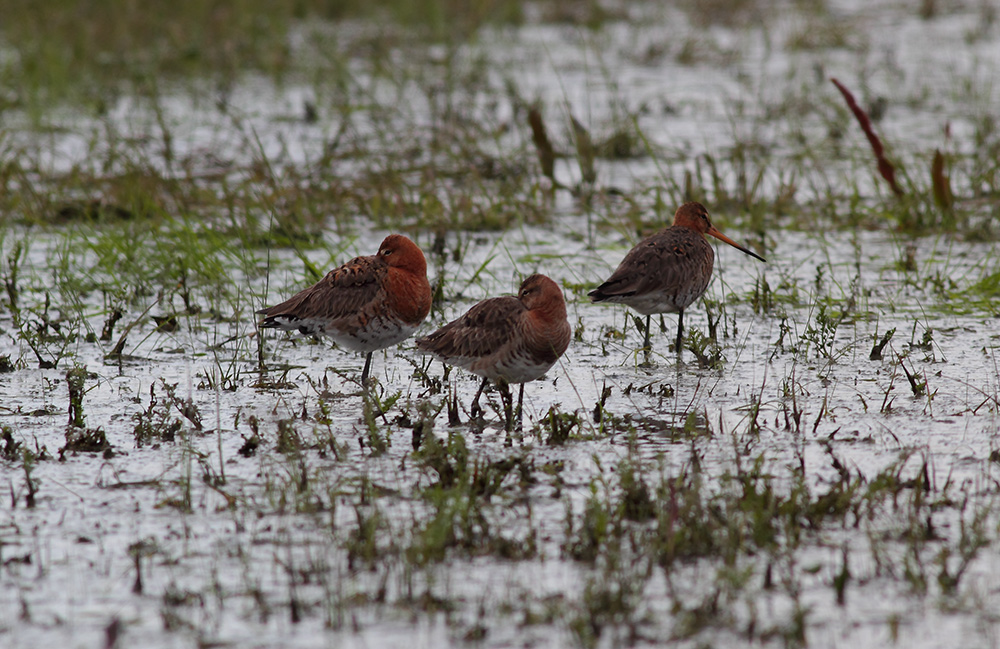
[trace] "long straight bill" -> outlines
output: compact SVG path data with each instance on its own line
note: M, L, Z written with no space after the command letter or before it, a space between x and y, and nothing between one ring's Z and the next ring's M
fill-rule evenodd
M730 245L746 254L766 263L766 259L761 256L742 246L726 236L713 226L710 226L706 234L710 235Z

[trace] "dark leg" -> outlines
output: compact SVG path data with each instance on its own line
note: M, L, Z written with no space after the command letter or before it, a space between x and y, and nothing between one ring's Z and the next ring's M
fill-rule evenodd
M361 378L362 387L367 389L368 385L368 380L371 361L373 352L369 352L366 356L366 359L364 367Z
M519 430L523 430L523 418L522 413L524 386L523 381L520 385L518 402L517 409L517 422Z
M512 396L510 392L509 387L506 381L501 380L497 382L501 392L501 399L503 403L505 419L505 431L510 432L513 426L513 405Z
M683 309L678 311L678 325L676 343L675 347L678 354L680 354L682 350L682 343L683 321Z
M644 339L643 348L647 355L651 352L650 334L651 320L651 315L647 315L646 319L645 328L645 335Z
M476 394L472 405L471 412L471 416L474 418L478 416L482 411L479 405L479 400L488 382L488 378L484 378Z

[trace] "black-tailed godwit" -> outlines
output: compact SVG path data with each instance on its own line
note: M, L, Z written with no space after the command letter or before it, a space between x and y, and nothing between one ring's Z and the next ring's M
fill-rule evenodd
M376 255L358 257L331 271L320 281L278 305L262 309L257 313L265 316L259 326L263 328L277 328L313 336L326 335L345 348L367 354L361 379L363 387L367 385L373 351L394 345L408 338L427 316L431 305L431 291L426 272L426 260L420 248L407 237L393 233L384 239Z
M518 418L523 401L524 383L540 378L565 352L572 337L562 290L554 281L544 275L534 274L522 281L517 297L507 296L487 299L478 303L462 316L415 342L418 349L482 377L483 381L475 397L472 408L474 415L479 409L478 401L488 380L493 380L508 397L507 429L512 425L507 384L519 382Z
M678 313L676 352L681 353L684 310L704 293L712 277L714 251L703 235L710 235L761 261L766 261L763 257L738 244L724 235L711 224L706 208L696 201L680 205L674 216L673 225L645 238L630 250L611 277L589 294L593 302L624 303L646 316L644 349L650 350L650 315L656 313Z

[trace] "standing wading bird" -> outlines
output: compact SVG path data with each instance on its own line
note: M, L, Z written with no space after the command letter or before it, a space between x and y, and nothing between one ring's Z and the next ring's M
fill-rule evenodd
M323 334L346 348L367 354L361 380L363 387L367 387L371 360L373 351L394 345L408 338L428 315L431 304L431 291L426 272L426 260L420 248L406 236L392 233L384 239L376 255L355 258L328 273L323 279L284 302L256 312L266 317L260 323L260 328L278 328L316 337Z
M678 313L676 350L679 355L682 348L683 311L704 293L711 279L713 269L714 251L703 235L710 235L761 261L767 262L763 257L741 246L724 235L711 224L706 208L698 202L689 202L680 206L675 213L673 225L645 238L632 248L609 279L588 294L594 302L624 303L646 316L644 350L650 351L650 315L656 313Z
M570 344L571 332L562 291L554 281L542 274L533 274L522 281L517 296L504 296L481 301L462 316L416 342L418 349L482 377L483 381L475 397L472 408L473 417L479 409L479 399L488 381L496 382L505 398L506 419L505 426L508 431L512 428L511 400L507 384L520 383L517 416L520 422L523 401L524 383L540 378L562 355Z

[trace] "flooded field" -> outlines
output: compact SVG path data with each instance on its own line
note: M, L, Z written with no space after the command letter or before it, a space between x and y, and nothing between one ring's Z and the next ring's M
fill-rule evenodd
M1000 647L1000 20L987 2L733 2L673 4L493 3L497 19L458 12L447 32L399 13L296 17L279 26L280 70L268 66L270 39L231 45L253 63L224 73L206 49L203 69L164 70L138 55L118 74L105 51L90 86L16 83L0 100L0 466L6 495L0 517L0 645L6 647L726 647ZM373 254L389 232L404 232L424 249L435 300L423 336L490 296L512 294L529 273L545 273L562 287L574 336L566 353L542 380L526 384L523 426L506 433L499 391L488 390L482 420L469 413L480 379L418 354L411 339L373 356L371 398L360 389L363 356L314 339L257 329L256 311L292 295L353 256ZM653 317L652 353L643 354L641 319L627 307L590 304L588 296L641 237L667 224L679 203L701 200L722 232L768 259L764 264L716 242L714 281L685 315L685 350L672 351L677 316ZM0 39L0 63L8 76L31 67L8 33ZM894 190L860 124L868 119L894 171ZM837 78L858 102L861 120L829 78Z

